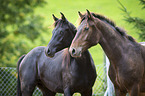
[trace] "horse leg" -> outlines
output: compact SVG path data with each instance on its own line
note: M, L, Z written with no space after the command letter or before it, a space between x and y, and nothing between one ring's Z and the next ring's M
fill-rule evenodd
M29 84L31 85L26 84L25 86L23 83L21 83L22 87L22 96L32 96L33 93L36 85L32 84L34 85Z
M32 70L34 69L29 69L27 70L21 70L24 72L21 72L20 78L21 84L21 88L22 96L32 96L33 93L37 83L36 78L36 71Z
M42 91L43 95L44 96L55 96L56 93L53 92L49 90L44 90Z
M126 96L127 93L125 92L123 92L119 89L115 88L115 96Z
M81 96L92 96L92 88L89 90L87 90L81 93Z
M68 87L64 89L64 96L72 96L72 94L69 87Z
M51 91L47 88L41 84L40 83L37 85L42 92L43 94L43 96L55 96L56 93Z
M129 95L132 96L139 96L139 86L140 85L137 84L133 85L133 86L129 92Z

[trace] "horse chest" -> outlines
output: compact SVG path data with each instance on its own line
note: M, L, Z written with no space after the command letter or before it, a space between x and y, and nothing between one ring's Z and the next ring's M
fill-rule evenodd
M74 66L75 67L70 67L70 70L66 70L62 73L63 77L64 87L68 87L69 86L73 92L79 92L83 90L86 90L88 88L92 87L92 86L94 83L96 78L96 74L95 71L89 72L88 70L84 70L82 67ZM86 71L88 72L85 72Z
M92 87L93 84L95 80L94 78L90 79L89 80L89 76L81 76L79 77L72 77L72 78L70 82L72 82L68 85L72 88L71 90L75 92L80 92Z

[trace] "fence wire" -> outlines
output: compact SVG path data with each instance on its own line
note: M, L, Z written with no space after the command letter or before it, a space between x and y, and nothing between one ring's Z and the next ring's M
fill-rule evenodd
M0 67L0 96L16 96L17 81L17 77L16 68L6 67ZM101 64L96 66L97 73L98 75L95 83L93 87L93 96L103 96L105 92L107 87L106 84L107 86L106 82L106 78L104 66L105 65ZM38 90L40 89L36 87L34 93L33 91L33 96L42 96L42 94L40 90ZM76 93L72 96L80 96L80 94ZM56 94L56 96L64 96L61 94Z

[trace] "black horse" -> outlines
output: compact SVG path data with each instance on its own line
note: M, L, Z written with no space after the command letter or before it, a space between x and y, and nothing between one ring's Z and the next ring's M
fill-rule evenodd
M71 96L74 94L73 93L77 92L81 93L82 96L91 96L92 94L92 87L95 81L97 74L96 76L96 71L93 60L92 59L88 51L86 51L83 53L81 58L75 58L71 57L68 51L68 48L67 48L63 50L60 50L64 48L62 46L61 48L56 50L58 51L55 56L50 55L52 58L47 57L45 53L45 50L49 47L45 47L41 46L42 47L37 47L33 49L25 56L23 56L19 59L18 64L18 90L17 95L20 96L32 96L32 93L37 85L42 92L44 96L55 96L56 93L64 93L65 96ZM53 37L56 33L56 37L60 37L58 36L57 35L59 31L61 36L57 42L54 42L54 46L56 43L59 47L64 45L59 42L61 41L65 42L65 47L69 46L75 34L76 30L76 29L73 24L69 23L65 18L63 14L61 12L62 16L62 19L58 19L53 15L55 22L55 28L53 32ZM65 35L66 31L68 34L70 39L66 39ZM49 52L47 49L47 53L49 53L50 49ZM55 37L54 40L56 40ZM53 41L52 39L51 42Z

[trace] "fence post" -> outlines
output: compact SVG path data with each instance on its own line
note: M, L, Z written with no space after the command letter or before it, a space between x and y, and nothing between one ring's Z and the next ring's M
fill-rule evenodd
M106 70L107 78L107 89L104 95L105 96L113 96L115 92L114 93L114 88L113 84L110 79L108 75L108 74L110 63L108 58L105 54L104 58L105 57Z

